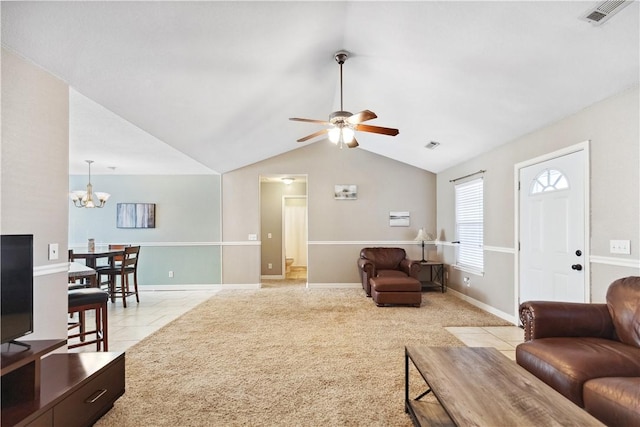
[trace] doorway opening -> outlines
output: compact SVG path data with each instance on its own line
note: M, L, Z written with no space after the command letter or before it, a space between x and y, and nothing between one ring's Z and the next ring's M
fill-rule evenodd
M260 176L261 272L261 287L269 288L278 287L307 286L308 273L307 240L308 236L307 211L307 175L283 174Z

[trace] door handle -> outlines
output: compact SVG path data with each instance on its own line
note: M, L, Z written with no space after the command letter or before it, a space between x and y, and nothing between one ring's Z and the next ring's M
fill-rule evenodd
M583 267L582 266L581 264L575 264L571 266L572 269L577 271L581 271Z

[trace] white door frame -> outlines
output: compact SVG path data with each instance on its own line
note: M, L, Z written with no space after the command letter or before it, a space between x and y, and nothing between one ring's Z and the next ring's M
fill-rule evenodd
M584 245L583 252L584 258L585 302L591 302L590 251L590 172L589 140L521 162L514 165L514 246L515 250L514 265L514 295L515 317L519 319L520 261L520 252L519 248L520 236L520 211L519 182L520 170L526 167L580 151L584 151Z

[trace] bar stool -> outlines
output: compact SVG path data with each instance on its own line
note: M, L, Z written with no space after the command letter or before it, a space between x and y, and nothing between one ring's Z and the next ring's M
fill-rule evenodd
M102 290L95 288L83 288L68 290L68 313L71 315L78 313L78 322L70 323L68 327L69 331L79 326L79 332L69 335L67 339L79 338L81 342L68 345L69 349L96 343L97 351L108 351L108 328L107 309L108 293ZM86 322L85 313L90 310L95 310L95 316L96 330L86 331ZM86 337L95 333L95 339L87 341Z

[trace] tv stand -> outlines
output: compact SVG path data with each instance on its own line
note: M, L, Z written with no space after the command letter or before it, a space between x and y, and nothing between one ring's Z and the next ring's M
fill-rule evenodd
M125 367L124 353L93 352L79 353L59 353L48 355L52 351L65 345L67 340L41 340L25 342L32 347L27 350L11 351L2 347L1 360L2 391L1 426L49 426L82 427L91 425L112 407L115 400L124 393L125 385L124 371Z
M31 345L30 344L15 340L12 340L8 342L8 347L7 351L9 351L12 344L24 347L26 347L26 349L30 349L31 347Z

